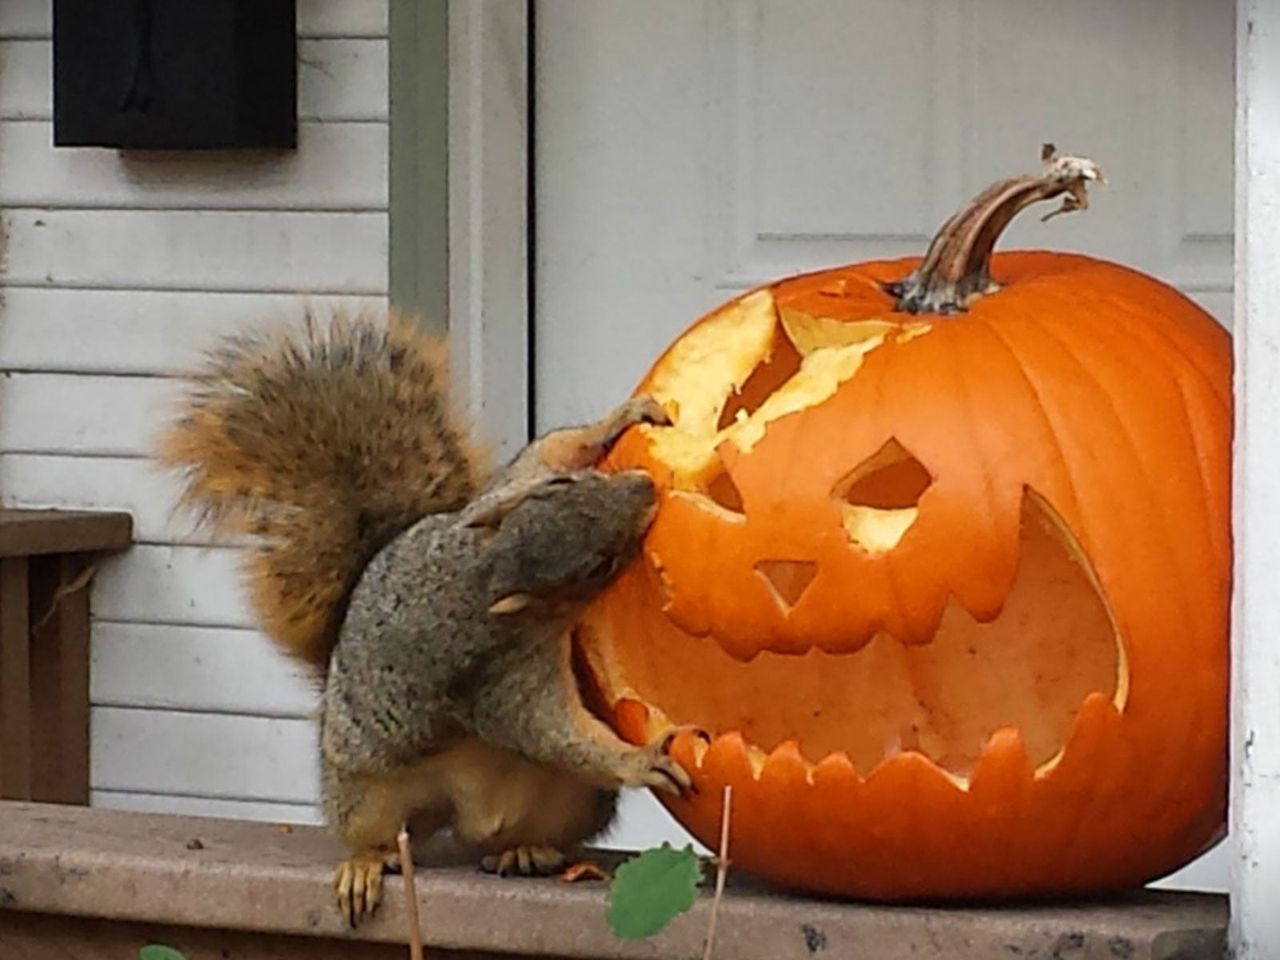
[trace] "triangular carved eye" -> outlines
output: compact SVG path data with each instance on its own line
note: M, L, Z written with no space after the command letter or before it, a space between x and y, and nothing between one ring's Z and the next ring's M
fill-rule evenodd
M730 475L727 471L721 471L712 478L707 485L706 490L707 496L722 508L731 512L741 514L745 511L740 491Z
M836 485L833 495L840 501L842 522L851 543L870 553L882 553L896 546L917 518L919 500L932 484L933 478L925 466L895 439L890 438L877 452L857 466Z
M895 439L890 439L874 454L855 468L839 486L844 488L843 499L851 505L882 510L903 509L916 506L920 498L934 480L928 470Z
M808 561L774 560L761 560L754 565L754 569L768 584L778 605L785 614L796 605L815 577L817 570L815 563Z
M740 417L750 416L780 387L800 369L801 355L780 327L776 333L769 354L755 368L739 390L731 393L724 406L717 424L717 430L723 430L730 426Z

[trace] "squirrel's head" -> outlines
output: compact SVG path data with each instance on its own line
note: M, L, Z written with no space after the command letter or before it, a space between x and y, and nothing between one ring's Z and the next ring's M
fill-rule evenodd
M644 471L632 470L610 475L589 470L547 477L514 497L503 511L485 550L492 559L490 612L502 617L527 611L532 615L570 613L597 596L639 553L641 542L656 512L655 486Z

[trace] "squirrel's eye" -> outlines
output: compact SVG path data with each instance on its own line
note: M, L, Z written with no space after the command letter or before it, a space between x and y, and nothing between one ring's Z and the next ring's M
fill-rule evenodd
M593 579L598 578L602 578L611 576L616 572L619 562L617 557L609 557L602 560L593 567L589 573L589 577Z

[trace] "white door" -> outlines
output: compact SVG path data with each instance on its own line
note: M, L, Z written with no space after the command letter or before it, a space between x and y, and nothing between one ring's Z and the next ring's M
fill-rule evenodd
M1090 211L1044 224L1028 214L1011 229L1004 244L1082 250L1124 262L1178 284L1226 323L1231 310L1234 4L1226 0L714 0L537 0L535 25L534 405L538 429L593 417L621 399L672 337L706 309L751 285L792 272L864 259L921 252L935 229L960 204L994 179L1036 169L1043 140L1099 161L1111 184L1094 192ZM617 841L645 845L672 830L648 798L632 798ZM1196 877L1225 887L1222 862L1202 866Z

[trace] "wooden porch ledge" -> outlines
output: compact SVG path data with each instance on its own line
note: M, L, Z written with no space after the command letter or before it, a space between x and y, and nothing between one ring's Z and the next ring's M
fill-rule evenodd
M11 557L110 551L123 549L131 544L132 518L128 513L0 508L0 557Z
M355 935L344 927L330 899L330 874L339 852L336 844L317 828L140 814L41 804L0 803L0 956L136 957L138 946L157 938L186 951L188 959L257 957L360 958L404 957L405 930L402 880L388 878L382 911ZM1148 892L1105 903L984 909L894 908L834 903L767 892L738 880L721 906L716 955L721 960L807 960L824 957L872 960L1007 958L1014 960L1221 960L1225 949L1226 901L1218 896ZM650 942L624 944L612 938L603 920L604 889L598 884L566 885L553 880L498 879L456 867L419 867L416 880L424 939L433 957L476 958L498 954L569 958L700 958L709 897Z
M0 508L0 798L87 804L89 797L89 717L90 587L98 554L127 548L131 539L132 519L128 513Z

